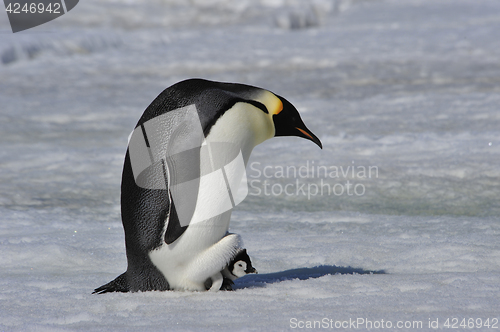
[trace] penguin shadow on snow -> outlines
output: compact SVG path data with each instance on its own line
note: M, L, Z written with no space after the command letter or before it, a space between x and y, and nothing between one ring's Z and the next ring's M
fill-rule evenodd
M260 287L266 287L266 285L295 279L304 280L312 279L322 277L327 275L346 274L386 274L385 270L367 270L360 268L346 267L342 267L331 265L323 265L310 268L300 268L287 270L279 272L264 274L249 274L235 281L233 288L235 290L240 289Z

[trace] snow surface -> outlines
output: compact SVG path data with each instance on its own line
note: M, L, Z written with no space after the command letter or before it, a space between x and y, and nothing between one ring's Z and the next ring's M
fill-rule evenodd
M429 330L429 322L438 319L441 330L447 318L500 319L500 37L500 1L395 1L303 1L269 0L153 1L85 0L61 18L34 29L12 35L6 15L0 15L0 331L51 331L288 330L299 324L332 319L334 323L360 319L395 323L421 321L423 330ZM145 108L166 87L189 76L244 83L265 87L289 99L300 111L306 124L323 142L324 150L298 138L275 138L255 148L247 171L252 185L248 198L234 211L230 230L241 235L258 273L236 280L237 291L212 293L167 292L91 295L92 290L118 276L126 267L119 201L121 169L128 136ZM304 172L287 176L278 172L285 167ZM369 329L368 325L358 325L356 331Z

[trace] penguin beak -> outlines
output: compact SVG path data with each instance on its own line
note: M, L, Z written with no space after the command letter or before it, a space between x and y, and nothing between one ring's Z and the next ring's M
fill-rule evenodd
M247 274L252 273L258 274L258 272L254 267L250 267L252 268L248 269L245 271Z
M297 129L299 133L296 133L295 136L302 137L310 140L316 144L322 149L322 144L318 137L315 135L304 125L302 128L298 127L295 127L295 129Z
M283 104L283 109L278 113L273 115L273 120L275 127L275 137L282 136L296 136L304 138L310 140L316 144L322 149L322 144L318 137L311 132L305 125L302 120L296 108L289 102L285 99L278 96Z

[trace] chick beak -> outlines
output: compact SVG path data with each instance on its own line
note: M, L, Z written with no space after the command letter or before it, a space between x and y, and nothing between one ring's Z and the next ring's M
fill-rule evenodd
M245 271L247 274L252 273L258 274L258 271L253 267L250 268Z

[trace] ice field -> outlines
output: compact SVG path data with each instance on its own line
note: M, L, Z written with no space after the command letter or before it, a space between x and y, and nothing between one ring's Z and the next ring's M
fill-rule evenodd
M13 35L6 14L0 14L0 331L266 331L317 328L340 330L493 330L500 329L500 10L500 1L430 0L326 0L194 1L84 0L65 16L39 27ZM295 104L308 128L322 140L323 151L309 141L292 137L270 139L255 149L248 165L249 195L233 212L230 231L240 234L259 274L237 279L235 292L156 292L92 295L93 289L115 278L127 269L119 205L121 173L127 139L145 108L166 86L190 77L245 83L269 89Z

